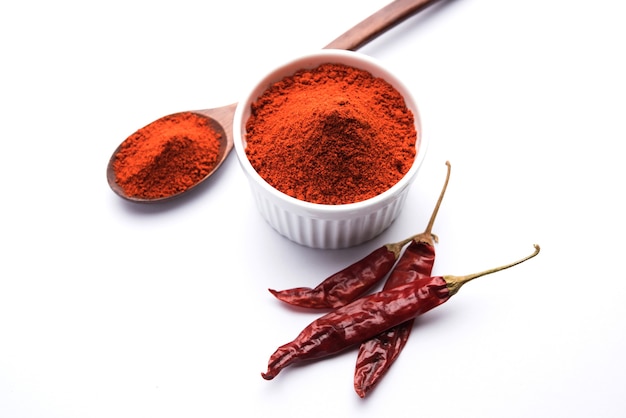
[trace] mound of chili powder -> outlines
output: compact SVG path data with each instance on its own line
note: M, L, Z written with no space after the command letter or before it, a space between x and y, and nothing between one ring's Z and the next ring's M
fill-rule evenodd
M117 183L128 196L149 199L168 197L191 188L207 175L217 163L220 147L221 134L214 130L207 118L192 112L181 112L160 119L135 132L123 142L116 154L113 166Z
M413 116L400 93L386 81L362 70L341 64L328 63L311 70L302 70L273 84L251 105L251 115L246 124L247 157L260 176L276 189L298 199L314 203L335 205L359 202L373 197L389 189L405 175L414 161L417 135Z

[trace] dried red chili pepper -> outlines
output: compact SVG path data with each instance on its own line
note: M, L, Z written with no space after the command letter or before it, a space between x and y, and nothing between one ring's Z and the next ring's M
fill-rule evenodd
M389 329L360 344L357 357L354 378L354 389L361 398L366 396L380 380L400 354L407 342L414 324L414 318ZM431 277L435 259L435 251L433 239L431 232L436 214L436 211L431 218L424 234L415 238L409 245L394 267L382 290L386 290L418 280ZM450 176L450 163L446 162L448 169L448 174L437 205L438 208L444 195Z
M355 344L360 343L377 335L390 328L405 322L432 309L445 302L452 296L466 283L476 278L515 266L537 255L541 249L536 244L534 253L513 263L465 276L441 276L419 279L407 284L365 296L349 304L332 311L312 322L292 341L279 347L269 359L267 371L261 374L264 379L271 380L285 367L299 362L321 358L335 354Z
M426 241L431 244L438 239L431 232L434 221L440 206L443 195L447 186L447 179L438 201L432 213L427 229L423 232L399 242L385 245L375 250L360 260L340 271L328 277L314 288L306 287L299 287L279 291L268 289L276 298L291 305L308 308L323 309L334 309L345 305L355 300L369 290L386 276L399 258L402 248L408 243ZM434 262L434 248L432 258ZM429 270L427 276L431 276ZM445 163L450 167L449 162Z
M300 287L278 291L273 289L268 289L275 297L284 302L300 307L320 309L340 307L354 300L363 294L384 278L394 265L399 256L402 249L413 238L409 238L397 243L387 244L375 250L360 260L327 278L314 288L306 287Z

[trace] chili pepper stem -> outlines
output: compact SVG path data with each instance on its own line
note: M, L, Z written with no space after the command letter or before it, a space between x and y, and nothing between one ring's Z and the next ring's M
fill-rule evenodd
M385 245L388 251L395 253L397 258L401 251L404 246L414 240L423 240L428 239L431 234L434 238L435 242L438 242L438 238L430 233L430 235L424 232L417 234L400 241L394 243L390 243Z
M524 258L509 264L490 269L480 272L468 275L462 276L443 276L449 290L451 296L457 293L462 286L468 282L477 278L503 270L515 266L524 262L536 256L540 251L540 246L534 243L535 250L532 254Z
M432 235L431 232L438 212L440 207L448 185L450 177L451 171L451 165L449 161L446 161L447 169L448 167L446 178L435 208L430 218L429 222L425 231L424 232L425 234Z
M410 242L413 241L419 242L420 241L426 242L432 245L433 241L438 243L438 236L432 233L432 229L444 196L449 182L451 171L451 165L449 161L445 161L448 168L446 178L442 189L439 196L438 200L432 213L426 228L423 232L414 235L399 242L388 244L386 246L389 251L399 254L403 247Z

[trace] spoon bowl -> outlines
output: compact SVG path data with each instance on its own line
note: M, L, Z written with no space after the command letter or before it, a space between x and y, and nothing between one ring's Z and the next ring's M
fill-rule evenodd
M178 197L184 193L195 188L217 171L230 153L233 147L233 142L232 127L234 114L237 103L225 106L209 109L198 110L189 112L207 119L210 128L219 134L219 149L217 160L210 171L199 181L195 184L174 194L163 197L155 198L147 198L128 195L117 182L114 167L117 155L124 142L117 147L110 158L107 167L107 181L112 190L119 196L126 200L139 203L145 203L160 202ZM145 127L158 123L169 116L166 116L153 122Z
M324 49L337 49L354 51L366 44L384 32L416 13L439 0L395 0L356 25L327 45ZM107 181L112 190L121 197L129 201L141 203L161 202L175 198L188 191L193 189L214 174L228 156L233 148L233 121L237 104L229 105L211 109L192 111L190 112L205 117L210 123L210 127L221 134L220 147L217 161L209 173L193 185L172 195L155 198L146 198L127 195L117 182L114 167L116 156L123 143L113 152L107 167ZM149 126L167 117L166 116L153 122Z

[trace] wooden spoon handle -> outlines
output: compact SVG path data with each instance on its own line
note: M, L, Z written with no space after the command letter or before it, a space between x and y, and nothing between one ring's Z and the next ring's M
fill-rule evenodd
M384 32L438 0L395 0L375 13L356 25L327 45L324 49L331 49L356 50L369 42Z

